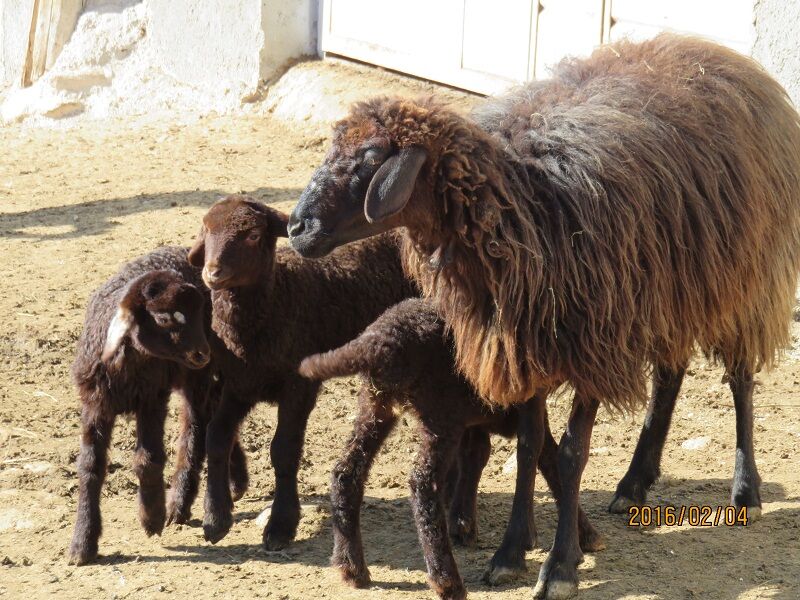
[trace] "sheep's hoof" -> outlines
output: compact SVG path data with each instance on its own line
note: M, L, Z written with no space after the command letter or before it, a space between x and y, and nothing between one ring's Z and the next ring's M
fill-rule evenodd
M166 508L163 506L151 513L140 513L140 522L145 532L148 537L161 534L165 525L166 519Z
M68 564L78 566L86 565L95 561L98 555L98 549L97 544L81 543L77 543L73 542L70 547L68 558Z
M482 577L483 582L490 586L497 586L512 582L526 573L526 568L517 568L495 565L491 565L485 572Z
M463 583L459 578L456 580L450 580L443 582L437 582L429 577L429 583L432 588L442 600L465 600L467 597L466 589L464 588Z
M573 551L568 551L559 558L551 552L541 566L537 582L533 592L533 597L537 599L556 600L565 600L576 596L578 592L577 564L582 563L582 556L576 547Z
M228 514L214 517L210 517L207 513L203 523L204 539L213 544L217 543L225 537L230 530L233 524L233 518L232 514Z
M627 514L629 510L632 506L638 506L641 504L619 493L616 493L608 508L608 512L619 514Z
M367 588L371 582L370 572L366 567L360 568L350 564L337 565L343 581L348 585L354 588L360 589Z
M293 534L273 530L265 529L262 538L262 542L266 551L273 551L282 550L292 542L294 538Z
M174 524L179 525L186 524L189 520L191 516L191 511L183 508L172 501L168 502L167 510L166 525L169 526Z
M534 599L559 600L566 600L577 596L578 592L578 585L574 582L558 580L547 583L539 580L534 588L533 595Z
M229 487L232 499L234 502L239 500L243 497L246 492L248 488L248 482L246 481L242 482L238 481L230 481Z

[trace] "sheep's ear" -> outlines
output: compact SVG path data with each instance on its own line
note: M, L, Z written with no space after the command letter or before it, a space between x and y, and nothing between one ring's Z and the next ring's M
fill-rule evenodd
M269 229L271 234L277 237L288 238L288 224L289 216L283 213L275 210L271 210L268 217L269 223Z
M106 340L101 357L102 362L108 362L113 358L126 335L127 335L133 325L134 319L132 312L127 308L120 306L111 321L109 326Z
M367 191L364 210L368 222L379 222L401 211L410 199L419 173L427 158L427 153L424 149L417 147L403 148L399 153L388 158L379 168L371 180Z
M194 244L190 250L187 259L190 264L195 267L203 267L205 259L204 256L205 239L206 229L204 225L198 234L198 235Z

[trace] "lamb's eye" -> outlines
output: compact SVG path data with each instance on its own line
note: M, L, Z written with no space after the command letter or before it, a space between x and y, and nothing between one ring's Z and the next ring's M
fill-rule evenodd
M256 231L251 231L246 239L251 242L256 242L260 239L261 235L260 232Z
M363 164L371 166L375 166L381 163L384 157L385 153L384 149L375 148L371 148L365 152L363 160Z
M162 313L154 313L153 316L155 321L158 326L163 327L168 326L171 322L171 318L168 314Z

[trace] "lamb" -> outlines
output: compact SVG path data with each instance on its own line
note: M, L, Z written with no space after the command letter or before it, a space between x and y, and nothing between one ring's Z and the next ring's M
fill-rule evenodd
M220 406L208 426L206 442L208 457L208 481L203 525L205 538L215 544L232 528L232 503L228 484L228 460L237 427L256 403L263 401L278 405L278 424L270 449L276 482L271 514L262 534L266 549L281 549L294 538L300 515L297 479L307 421L316 401L320 383L301 377L296 371L302 358L340 345L351 339L390 306L419 292L403 274L397 240L391 233L341 250L321 261L304 261L289 248L276 248L277 238L286 237L287 216L243 195L231 195L212 206L203 219L203 226L188 257L191 264L202 268L202 277L212 294L212 329L220 339L212 341L212 351L221 371L223 386Z
M322 256L338 244L404 226L403 262L441 313L454 338L458 366L480 395L501 406L515 404L567 384L574 390L573 409L559 447L558 464L564 491L554 546L541 568L534 596L563 599L577 594L577 566L582 560L575 517L580 480L587 458L592 427L599 404L626 411L642 404L648 371L655 370L653 405L672 405L695 345L725 366L737 411L737 456L731 502L754 510L761 506L752 435L753 372L770 365L789 340L788 330L800 260L800 122L783 89L753 61L712 42L664 33L644 43L621 42L600 48L587 59L567 59L556 67L550 80L534 82L490 101L468 119L430 100L414 101L384 98L357 104L335 128L333 146L303 194L289 221L292 247L305 256Z
M215 378L206 331L210 317L202 286L198 287L199 273L187 263L187 248L163 247L130 262L93 293L88 302L84 327L78 343L72 373L82 404L82 425L81 448L77 463L79 482L77 518L69 553L71 563L84 564L96 559L101 531L100 495L107 468L107 456L116 415L134 413L137 421L137 448L133 463L140 485L138 495L140 521L147 535L160 534L167 520L181 522L188 518L192 501L197 491L205 425L215 404ZM169 393L174 389L183 394L182 423L177 462L168 509L165 505L163 474L165 459L163 436ZM238 445L232 458L234 478L230 484L238 497L247 488L247 474L244 456Z
M337 349L306 358L299 366L300 375L319 380L360 373L364 381L359 398L359 412L346 452L333 470L331 495L333 508L334 549L332 561L347 582L365 588L370 580L361 542L359 517L364 488L372 462L397 421L398 409L407 409L419 418L422 442L411 475L411 504L432 587L442 598L457 599L467 596L450 547L442 490L460 440L472 439L473 452L462 460L462 472L450 511L450 534L462 534L466 522L472 538L475 534L475 496L480 475L490 455L489 433L510 437L520 430L516 489L511 518L501 548L497 551L485 579L494 584L514 571L525 571L525 551L533 548L536 538L532 507L532 491L536 468L527 449L527 427L534 422L526 407L491 410L455 370L451 340L433 306L417 297L402 302L387 310L356 339ZM547 461L540 460L540 467L557 500L561 496L555 462L556 443L546 428ZM579 509L582 549L597 550L604 547L598 534ZM530 403L537 410L543 405Z

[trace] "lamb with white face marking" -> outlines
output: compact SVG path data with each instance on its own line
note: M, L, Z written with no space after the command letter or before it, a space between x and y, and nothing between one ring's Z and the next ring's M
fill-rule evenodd
M211 361L209 338L210 305L198 271L188 265L186 248L165 247L130 262L93 293L88 303L84 328L78 344L72 371L82 404L82 426L81 449L78 460L79 490L77 517L69 558L75 564L85 564L96 558L101 530L100 493L106 470L107 456L115 416L125 413L135 414L137 421L137 449L133 463L139 482L139 518L147 535L159 534L167 521L183 522L188 519L192 501L196 495L204 453L205 426L217 401L220 385ZM175 389L184 399L176 470L168 508L162 474L166 457L163 445L163 433L169 395ZM232 454L231 477L234 496L242 496L248 483L244 456L237 444Z

